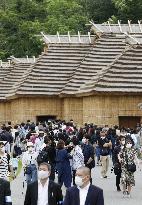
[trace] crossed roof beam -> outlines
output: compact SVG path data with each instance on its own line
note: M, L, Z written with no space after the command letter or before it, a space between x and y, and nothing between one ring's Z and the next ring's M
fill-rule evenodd
M108 33L108 32L104 31L106 30L102 28L104 27L107 28L109 32L109 33L110 33L113 34L113 33L117 34L122 34L128 37L132 40L137 44L139 45L142 44L142 42L141 42L135 37L138 37L138 34L142 34L142 29L141 22L142 21L138 20L138 24L131 24L131 22L132 21L128 20L128 24L121 24L121 22L122 21L118 20L118 24L111 24L110 21L106 21L108 22L104 24L96 24L92 21L90 21L90 24L95 28L95 32L101 33L103 34ZM137 27L138 27L140 32L138 33L136 33L133 29L133 25ZM114 26L119 28L119 33L118 32L114 32L113 30ZM129 30L126 29L128 26ZM125 32L124 29L124 25L125 27Z

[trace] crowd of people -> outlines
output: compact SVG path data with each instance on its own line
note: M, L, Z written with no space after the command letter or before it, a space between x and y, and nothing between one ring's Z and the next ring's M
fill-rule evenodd
M136 170L136 164L139 168L139 160L138 158L141 154L141 127L139 124L135 129L123 128L121 129L117 126L110 128L106 125L102 127L98 127L92 123L88 124L87 123L82 127L79 128L75 125L73 119L68 122L60 120L51 120L43 123L39 122L35 124L29 120L25 123L18 124L14 126L10 123L1 125L0 134L0 187L2 182L6 187L6 194L2 204L11 205L10 187L8 181L10 177L14 179L17 175L20 160L22 161L22 165L26 179L27 189L24 205L77 205L86 205L85 200L91 205L104 205L103 190L93 185L92 184L92 178L91 174L96 162L96 166L101 166L101 178L105 180L108 176L109 162L112 158L113 166L112 170L116 176L116 191L123 191L123 197L131 198L131 190L135 183L134 173ZM61 189L64 184L67 190L64 199L63 198ZM58 177L58 184L54 182L56 173Z

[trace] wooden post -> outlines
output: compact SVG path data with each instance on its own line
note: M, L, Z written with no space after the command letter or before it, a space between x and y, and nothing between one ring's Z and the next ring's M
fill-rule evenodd
M10 67L11 64L11 60L8 60L9 64Z
M131 21L129 20L128 19L129 30L130 28L130 33L132 33Z
M88 36L90 44L91 44L91 37L90 32L88 32Z
M80 44L81 42L80 32L78 30L78 34L79 42Z
M2 60L0 60L0 67L2 67Z
M139 20L138 19L139 28L141 33L142 33L141 21Z
M58 43L61 43L59 32L57 31Z
M29 59L27 54L26 59L27 57L27 61L29 64Z
M34 64L36 62L35 57L34 55L33 58Z
M41 34L45 39L46 40L50 43L51 43L51 41L42 31Z
M110 32L112 33L112 31L111 26L109 21L106 23L108 23Z
M123 32L122 29L120 21L118 19L118 23L121 34Z
M71 42L70 32L68 30L68 37L70 44Z

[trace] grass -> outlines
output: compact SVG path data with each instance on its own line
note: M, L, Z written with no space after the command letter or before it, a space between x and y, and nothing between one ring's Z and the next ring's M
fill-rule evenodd
M16 173L16 177L20 174L22 167L22 161L20 159L18 162L18 168ZM10 176L9 179L10 183L11 182L14 180L12 176Z

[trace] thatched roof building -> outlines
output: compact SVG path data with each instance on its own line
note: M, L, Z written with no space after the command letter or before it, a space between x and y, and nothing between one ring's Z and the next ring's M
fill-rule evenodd
M49 118L72 119L81 125L86 122L93 122L99 125L107 124L112 125L117 124L132 127L141 122L142 110L141 112L142 94L142 30L140 22L132 26L128 20L128 25L121 25L119 21L117 25L105 24L101 25L92 23L92 31L94 31L94 35L80 35L79 32L77 36L61 35L54 36L42 34L44 40L46 44L45 50L38 59L33 58L19 59L11 57L11 63L3 64L1 61L0 72L0 121L3 122L10 120L14 122L23 121L29 119L34 120L45 120Z

